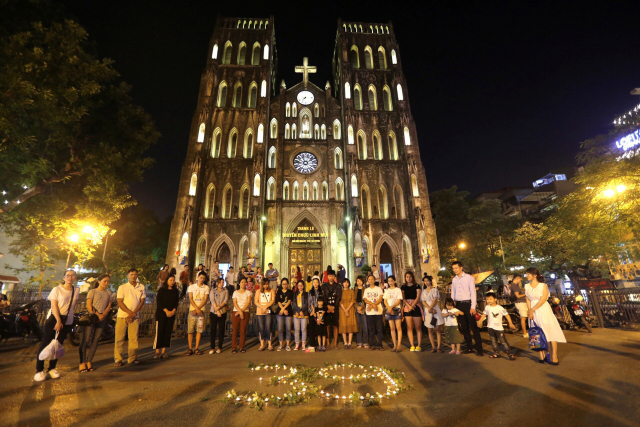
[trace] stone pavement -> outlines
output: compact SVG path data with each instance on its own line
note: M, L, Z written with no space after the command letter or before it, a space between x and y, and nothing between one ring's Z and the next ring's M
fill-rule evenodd
M518 351L516 362L472 355L431 354L429 345L423 353L356 350L342 350L311 354L296 352L258 352L253 339L249 340L246 354L232 355L228 349L219 355L182 356L186 348L186 339L174 340L170 360L152 360L152 339L141 340L141 365L118 368L113 367L113 344L104 342L98 349L94 373L77 373L77 347L66 344L67 355L58 363L62 378L33 383L36 345L7 351L5 345L0 346L0 426L157 426L180 425L209 426L345 426L360 425L383 426L598 426L638 426L640 416L640 332L630 331L594 329L594 333L566 332L568 343L560 345L560 365L556 367L535 363L537 356L526 349L526 339L508 334L508 340ZM247 368L248 363L321 365L339 361L392 367L405 372L414 389L377 406L352 408L341 403L326 405L319 399L293 407L269 407L261 411L220 401L229 389L271 392L279 387L261 386L257 374ZM362 393L383 389L379 383L346 385L344 391L358 390ZM485 351L490 349L487 333L483 333Z

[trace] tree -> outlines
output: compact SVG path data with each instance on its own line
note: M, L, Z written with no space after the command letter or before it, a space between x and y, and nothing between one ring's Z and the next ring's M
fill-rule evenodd
M143 153L158 139L159 135L150 117L132 101L129 87L120 81L109 59L97 60L89 51L86 32L75 22L66 20L48 23L32 22L27 29L16 24L7 27L16 30L0 32L0 182L4 187L4 200L0 207L0 224L14 242L11 250L18 255L31 259L50 260L36 264L26 263L24 268L38 270L41 278L57 249L65 250L72 249L80 259L87 259L106 232L108 224L118 219L122 210L136 203L129 193L129 183L141 180L143 171L153 163L151 159L143 157ZM69 237L80 233L89 227L93 231L84 235L70 247ZM0 16L10 19L11 15L0 12ZM31 245L24 245L21 241L30 241ZM25 2L25 8L35 3Z
M440 190L430 193L430 199L431 209L434 220L438 238L438 247L441 263L445 265L449 264L457 259L457 247L461 240L460 226L467 222L467 216L469 208L469 204L466 199L470 193L463 191L458 191L457 186L450 187L452 188Z

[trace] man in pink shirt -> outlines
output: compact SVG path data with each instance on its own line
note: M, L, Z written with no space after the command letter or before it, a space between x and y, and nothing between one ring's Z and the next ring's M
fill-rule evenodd
M466 349L464 353L471 353L473 346L469 329L473 332L475 342L476 356L483 356L482 340L475 317L476 313L476 297L475 280L473 276L464 273L462 264L459 260L452 263L452 269L455 276L452 281L451 292L451 297L455 302L457 309L464 313L462 316L458 316L458 321L466 343Z

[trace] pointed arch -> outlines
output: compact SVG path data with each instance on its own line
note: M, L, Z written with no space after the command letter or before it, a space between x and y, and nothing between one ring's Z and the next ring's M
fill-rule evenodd
M372 83L368 88L368 92L369 110L373 111L377 111L378 110L377 101L377 92L375 87Z
M195 196L196 195L197 187L197 174L194 172L191 177L190 182L189 190L188 194L191 196Z
M219 85L218 91L218 95L216 105L221 108L225 107L226 103L227 91L227 83L223 80Z
M341 137L341 128L340 121L337 119L335 119L333 123L333 139L335 140L339 140Z
M275 139L277 138L278 130L277 118L272 118L270 125L270 137L271 139Z
M358 183L357 178L355 174L354 173L351 177L351 197L355 198L358 197Z
M292 139L297 139L298 137L297 130L297 126L295 122L292 126L292 130L291 135Z
M355 84L354 87L354 106L355 110L362 110L363 103L362 102L362 93L361 88L359 84Z
M398 152L397 141L395 133L392 131L390 131L388 137L388 141L389 159L392 160L398 160Z
M362 218L365 219L371 219L371 202L369 189L367 185L363 183L361 190L360 195Z
M404 140L405 146L407 146L411 145L411 138L409 128L405 126L403 131L404 135Z
M227 184L224 189L223 193L222 206L222 218L226 219L230 219L232 211L233 193L231 185Z
M402 240L403 242L403 248L404 262L405 266L409 267L413 266L413 260L411 242L408 236L404 235Z
M241 108L242 94L242 84L239 80L234 86L233 105L232 103L233 108Z
M397 84L397 91L398 101L402 101L404 100L403 91L401 84Z
M313 184L313 199L314 201L318 201L319 199L319 187L317 181L314 181Z
M196 252L196 265L201 264L205 265L206 259L206 239L204 235L199 238L199 239L197 243Z
M351 93L350 86L349 82L345 82L345 99L350 99L351 97Z
M386 188L381 184L378 189L378 201L379 213L380 219L389 219L388 210L388 200Z
M411 177L411 184L413 197L419 197L419 190L418 185L417 178L415 174L412 174Z
M337 177L335 183L336 192L335 196L336 200L343 201L344 199L344 184L343 180L339 177Z
M379 134L378 130L374 130L374 131L372 135L372 141L374 153L374 159L377 160L383 160L383 154L381 138L380 134Z
M220 156L221 140L221 130L218 126L214 131L213 134L211 152L211 157L213 158L217 158Z
M210 183L208 187L207 187L205 204L204 213L204 218L213 218L214 211L215 207L215 187L213 183Z
M180 247L180 258L186 257L188 256L189 248L189 233L185 232L182 237Z
M326 140L326 136L327 132L326 129L326 125L324 124L322 124L321 129L321 138L322 140Z
M269 148L267 167L270 168L275 169L276 167L276 148L277 147L273 146Z
M299 201L299 186L298 181L294 181L293 186L293 188L292 199L297 201L298 199Z
M393 190L394 204L393 215L397 219L403 219L406 217L405 210L403 194L402 190L399 185L395 185Z
M303 184L303 189L302 200L304 201L308 201L309 199L309 185L307 181L305 180Z
M244 41L239 44L239 48L237 58L237 64L240 65L245 65L246 51L246 44Z
M221 248L225 245L229 248L230 253L231 257L231 260L233 260L235 255L235 246L232 241L227 234L222 234L214 241L209 250L210 257L213 263L219 260L217 258Z
M368 265L372 265L373 264L371 260L371 250L370 252L371 244L369 239L365 234L362 239L362 253L364 260Z
M260 174L256 174L254 178L253 191L253 196L260 196L260 187L261 181Z
M386 85L383 88L383 102L384 110L387 111L393 111L393 106L391 92L390 88Z
M370 46L366 46L364 50L365 58L365 68L368 69L373 69L373 57L372 50Z
M292 107L292 117L297 117L297 103L295 102L293 102Z
M397 64L397 59L396 52L393 48L391 51L392 64Z
M320 129L318 124L315 124L314 127L314 139L319 140L320 138Z
M356 69L360 68L359 59L359 54L357 46L353 45L352 45L350 49L350 55L349 53L351 67Z
M290 194L290 186L288 180L285 180L284 184L283 185L283 200L289 200Z
M322 186L322 200L327 200L329 199L329 195L328 184L326 181L323 181Z
M348 125L348 143L349 145L353 145L354 143L354 134L353 127L352 125Z
M233 128L230 133L229 135L227 153L227 157L230 158L235 158L236 154L238 133L236 128Z
M265 44L264 48L264 52L263 59L268 60L269 60L269 45L267 44ZM268 25L268 20L267 23L266 25Z
M378 240L375 247L374 251L376 251L374 253L379 255L380 254L380 250L383 244L388 244L394 256L399 254L399 248L395 241L387 234L383 234Z
M238 214L239 212L238 218L244 219L248 218L250 195L249 189L249 185L246 183L241 187L240 194L239 209Z
M343 155L342 150L338 147L336 147L334 151L334 165L335 169L343 169Z
M285 117L290 117L291 115L291 104L288 102L287 101L285 108Z
M359 130L357 136L357 146L358 158L361 160L366 160L367 158L367 151L366 136L363 130Z
M243 150L243 154L244 158L252 158L253 156L253 132L251 128L248 128L245 133L244 143Z
M271 176L267 182L267 200L275 200L275 178Z
M378 57L379 67L382 71L387 69L387 62L386 55L384 47L380 46L378 49Z
M222 64L227 65L229 65L231 60L232 50L232 43L228 40L225 44L223 56L223 60Z
M197 142L201 143L204 142L205 134L205 130L206 128L204 123L201 123L199 127L197 139Z
M240 240L239 244L239 248L237 260L238 269L239 269L243 266L247 266L247 253L248 239L246 235L244 235Z
M258 127L258 130L257 143L263 143L264 141L264 126L261 122Z
M251 65L260 65L260 59L261 47L259 42L255 42L252 49L252 56Z
M248 108L256 108L257 100L257 84L254 80L250 85L248 103Z
M212 50L212 54L211 58L213 59L217 59L218 51L218 45L216 44L215 43Z
M319 104L317 103L316 102L313 108L314 108L314 117L317 118L319 117Z
M284 137L285 139L289 139L291 138L290 127L289 123L287 123L285 124Z

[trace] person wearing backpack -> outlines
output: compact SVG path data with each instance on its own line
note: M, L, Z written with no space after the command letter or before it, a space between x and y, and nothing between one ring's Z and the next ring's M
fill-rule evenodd
M51 302L51 306L43 330L41 345L36 358L36 373L33 379L38 382L46 380L46 374L44 371L45 360L40 360L40 354L52 341L56 340L62 345L68 333L71 331L74 320L74 312L78 296L74 283L76 279L76 273L72 268L65 272L64 279L64 283L54 288L50 293L48 298ZM51 378L55 379L60 377L60 373L56 369L58 359L50 359L48 373Z
M559 364L557 352L557 342L566 343L566 339L550 306L547 301L549 296L549 292L544 278L536 267L532 267L526 270L526 276L529 283L525 285L525 291L528 308L528 316L543 332L549 347L549 364L556 366ZM539 351L540 357L539 363L545 363L545 360L547 351Z

